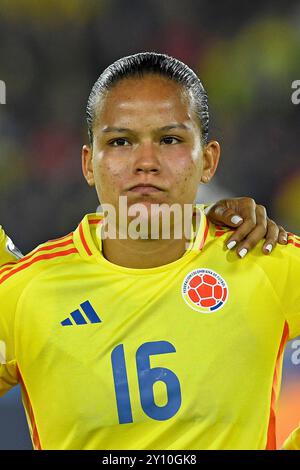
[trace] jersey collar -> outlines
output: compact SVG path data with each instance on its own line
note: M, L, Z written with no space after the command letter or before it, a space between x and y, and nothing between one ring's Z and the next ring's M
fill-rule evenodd
M93 214L87 214L82 220L74 232L73 237L74 243L80 255L85 259L94 260L102 255L101 224L103 220L103 214L91 213ZM184 256L190 252L198 252L202 250L205 244L207 238L209 227L209 222L203 210L203 205L195 205L194 210L194 217L197 213L200 220L199 227L193 228L191 241Z

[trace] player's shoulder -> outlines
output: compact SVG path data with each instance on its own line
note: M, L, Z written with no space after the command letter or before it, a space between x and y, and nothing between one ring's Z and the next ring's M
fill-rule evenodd
M209 239L214 241L215 243L219 243L223 245L225 242L231 235L234 231L235 230L227 226L225 226L217 225L209 221L208 224L208 235Z
M267 259L274 262L281 261L283 260L288 261L289 259L300 260L300 236L297 235L291 232L288 232L288 241L286 245L277 244L273 252L269 255L264 255L262 252L262 247L265 242L265 239L263 239L251 250L247 256L248 261L252 256L253 261L261 259L265 260ZM214 247L216 243L224 248L225 243L234 232L234 229L226 226L216 225L210 222L209 223L208 239L214 242Z
M39 245L33 250L25 256L19 259L3 264L0 268L0 286L14 283L27 282L29 281L40 273L56 265L72 261L78 252L74 244L73 237L73 232L56 239L49 240Z

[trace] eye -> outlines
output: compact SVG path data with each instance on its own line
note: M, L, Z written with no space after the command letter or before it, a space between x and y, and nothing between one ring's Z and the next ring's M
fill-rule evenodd
M123 138L117 138L110 141L109 144L110 145L114 147L122 146L126 146L130 145L129 141L127 139Z
M161 139L161 143L165 144L166 145L173 145L181 142L182 141L178 138L173 136L166 136Z

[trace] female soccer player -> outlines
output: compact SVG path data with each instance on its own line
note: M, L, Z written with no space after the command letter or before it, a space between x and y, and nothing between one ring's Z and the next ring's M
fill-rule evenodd
M182 62L161 54L143 53L118 60L102 73L91 92L87 109L90 143L82 148L83 173L89 185L95 187L102 207L111 212L108 219L102 214L87 215L72 234L45 243L16 263L9 263L0 270L0 338L5 346L5 358L0 370L0 389L2 394L19 381L35 448L60 449L275 449L275 406L279 390L283 350L287 340L300 334L300 318L298 284L300 265L299 238L290 234L287 246L277 246L272 256L264 256L259 245L240 260L236 253L224 247L225 229L209 222L201 206L197 206L185 216L184 209L193 205L199 183L207 183L216 171L220 155L219 143L208 139L208 110L206 93L198 77ZM165 238L165 217L170 207L175 208L170 217L169 237ZM188 219L190 230L177 237L177 229L183 226ZM158 226L154 236L149 236L157 213ZM137 225L134 211L138 207L141 213ZM184 218L176 218L181 209ZM125 206L119 203L125 197Z

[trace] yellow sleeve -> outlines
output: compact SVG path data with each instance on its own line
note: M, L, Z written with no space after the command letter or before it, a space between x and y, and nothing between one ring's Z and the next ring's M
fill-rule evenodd
M11 240L5 233L1 225L0 228L0 266L7 263L18 260L22 257L22 253L17 249Z
M300 450L300 427L297 428L297 429L293 431L284 443L282 449L287 450Z

